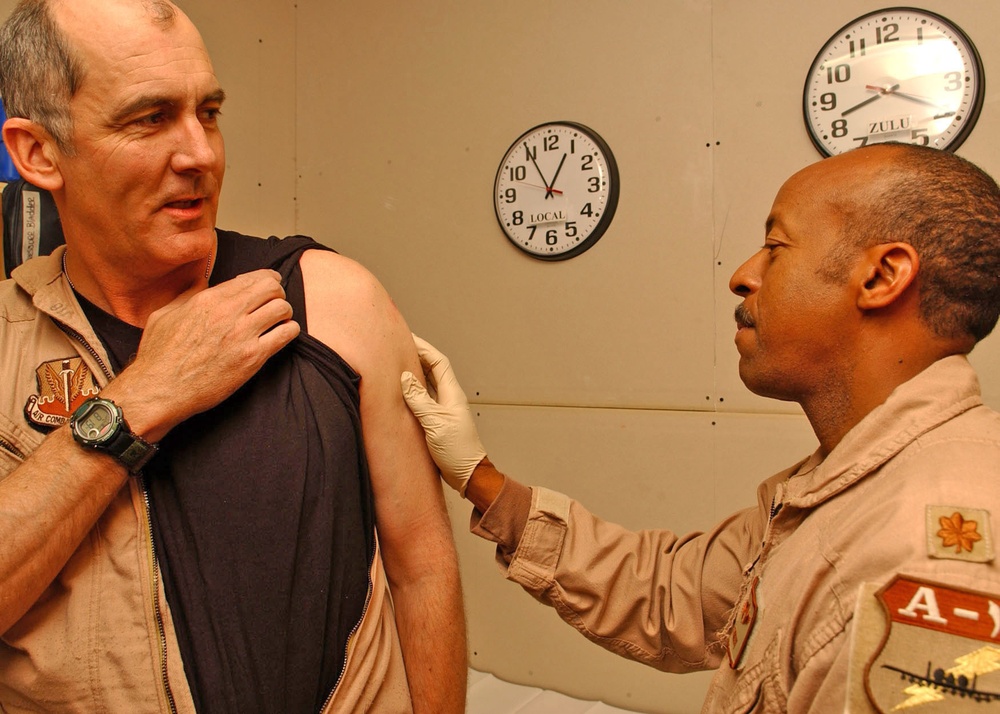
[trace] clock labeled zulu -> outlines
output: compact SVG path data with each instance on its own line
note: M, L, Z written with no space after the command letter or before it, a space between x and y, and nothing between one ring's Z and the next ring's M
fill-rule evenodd
M512 144L499 166L494 185L494 204L497 218L504 233L514 245L532 257L544 260L562 260L578 255L593 246L606 231L615 213L619 192L618 170L612 152L604 140L593 130L574 122L553 122L537 126L527 131Z
M806 79L803 97L804 118L812 141L822 154L831 155L870 144L894 141L954 151L968 136L979 117L984 97L984 74L981 59L972 41L958 26L940 15L914 8L898 7L869 13L844 26L830 38L816 56Z

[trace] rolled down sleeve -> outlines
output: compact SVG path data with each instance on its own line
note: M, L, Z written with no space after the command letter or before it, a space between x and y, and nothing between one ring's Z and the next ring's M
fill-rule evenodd
M743 572L750 563L763 531L760 506L736 513L709 532L679 536L668 530L632 531L600 519L568 496L542 488L528 488L508 478L498 498L485 514L473 513L472 532L497 544L497 561L506 577L555 610L567 622L592 641L620 655L666 671L681 672L718 667L726 650L722 632L739 596Z

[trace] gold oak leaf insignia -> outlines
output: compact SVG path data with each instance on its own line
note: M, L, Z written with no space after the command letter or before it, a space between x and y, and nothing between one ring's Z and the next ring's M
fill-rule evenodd
M955 512L951 517L939 517L939 523L941 528L936 535L942 539L944 547L955 546L955 552L960 553L964 550L972 552L975 543L983 538L977 531L978 525L977 521L971 520L965 520L959 512Z

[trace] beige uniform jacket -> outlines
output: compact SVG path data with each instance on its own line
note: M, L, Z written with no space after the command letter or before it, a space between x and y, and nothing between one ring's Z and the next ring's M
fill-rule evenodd
M982 405L977 377L964 356L944 358L901 387L851 431L825 460L815 456L761 483L755 507L738 512L708 532L680 537L669 531L632 532L598 518L570 498L544 489L532 489L528 522L510 516L524 508L525 488L509 480L496 504L473 526L473 531L498 543L498 561L506 574L593 641L618 654L673 673L716 667L703 712L794 712L889 711L902 703L916 713L984 711L1000 705L1000 669L1000 572L994 559L992 538L1000 511L1000 415ZM688 484L690 475L676 474L663 477ZM669 699L670 679L663 680L664 700ZM852 629L858 618L866 623L859 633Z
M132 478L121 491L52 584L28 613L0 638L0 714L19 712L194 712L193 705L161 581L149 521L149 511L141 481ZM0 282L0 456L0 481L22 463L40 444L45 435L28 425L25 406L39 413L38 397L52 391L42 366L48 363L71 369L74 388L85 384L81 364L100 387L112 378L105 353L79 307L61 271L61 247L52 256L37 258L19 267L11 280ZM385 573L377 552L370 573L369 599L364 616L351 640L344 673L324 712L412 712L412 707Z

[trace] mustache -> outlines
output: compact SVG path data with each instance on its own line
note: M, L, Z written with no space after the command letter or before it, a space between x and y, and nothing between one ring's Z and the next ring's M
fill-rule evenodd
M741 304L737 306L734 313L734 317L738 327L743 328L743 327L752 328L755 324L754 320L749 311L742 302Z

